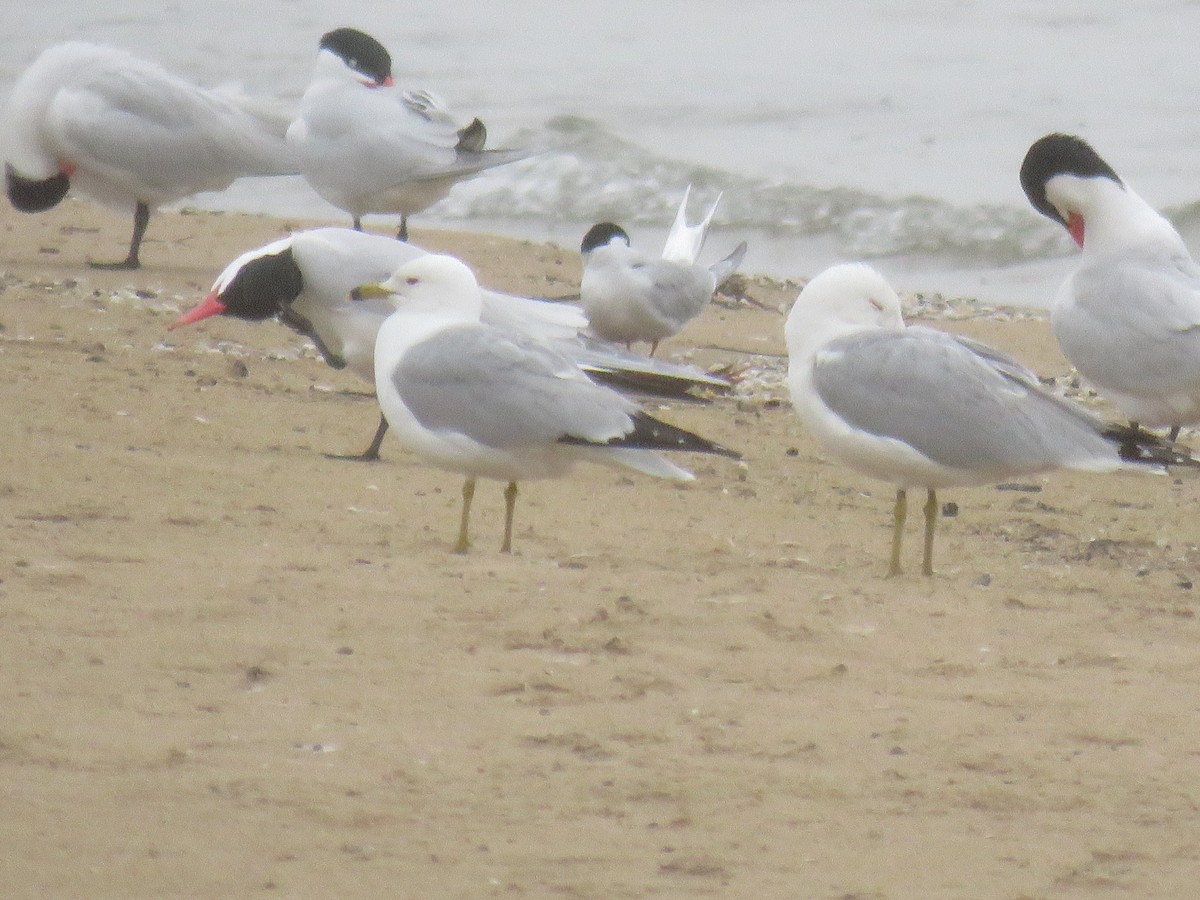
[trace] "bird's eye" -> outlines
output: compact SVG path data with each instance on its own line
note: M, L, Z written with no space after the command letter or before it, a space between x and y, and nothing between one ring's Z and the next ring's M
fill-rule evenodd
M876 311L881 312L884 310L884 305L879 301L873 298L870 298L869 301L870 304Z
M420 283L420 279L415 276L409 276L406 280L406 284L411 286L416 285Z

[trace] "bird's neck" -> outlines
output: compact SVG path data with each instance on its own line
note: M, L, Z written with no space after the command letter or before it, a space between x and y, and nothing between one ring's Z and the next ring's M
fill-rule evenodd
M1081 211L1084 218L1084 254L1090 256L1101 255L1130 247L1151 246L1170 252L1186 253L1185 245L1172 224L1131 189L1114 184L1110 187L1105 185L1103 202Z

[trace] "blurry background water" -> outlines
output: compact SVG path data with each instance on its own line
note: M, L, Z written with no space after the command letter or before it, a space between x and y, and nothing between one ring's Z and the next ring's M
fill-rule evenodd
M696 207L725 192L704 259L713 259L745 236L752 246L743 270L802 278L842 258L869 258L904 289L935 289L997 301L1045 304L1072 261L1067 235L1029 209L1018 184L1017 171L1028 144L1050 130L1079 132L1151 203L1168 213L1186 234L1200 230L1200 75L1194 52L1200 36L1200 3L1181 0L1010 0L877 0L855 4L839 0L616 0L587 4L547 0L428 0L143 2L139 0L47 0L13 5L0 38L0 93L49 44L73 38L118 45L205 85L228 82L294 99L305 90L320 34L348 24L371 32L392 51L397 85L432 89L461 112L487 121L492 146L537 146L543 154L461 185L413 225L487 230L575 247L587 226L605 218L626 225L638 246L657 250L686 183L697 185ZM345 221L297 179L255 179L192 204Z

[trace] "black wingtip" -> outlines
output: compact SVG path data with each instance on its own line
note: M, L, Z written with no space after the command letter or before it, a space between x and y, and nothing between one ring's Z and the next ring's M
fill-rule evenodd
M458 131L458 140L456 147L457 152L480 153L484 151L487 138L487 128L479 118L474 118L471 123Z
M560 443L591 446L605 446L713 454L737 460L743 459L742 454L686 430L654 418L645 413L637 413L632 417L634 428L624 435L602 443L590 441L569 435L559 438Z
M722 384L709 381L696 381L674 375L618 369L594 369L585 367L588 375L592 380L617 389L625 393L632 393L662 399L681 400L699 403L710 403L712 398L691 392L694 390L722 394L732 390L733 384Z
M1162 467L1179 466L1200 468L1200 461L1191 455L1187 450L1158 435L1137 426L1109 425L1101 434L1116 445L1120 458L1127 463Z

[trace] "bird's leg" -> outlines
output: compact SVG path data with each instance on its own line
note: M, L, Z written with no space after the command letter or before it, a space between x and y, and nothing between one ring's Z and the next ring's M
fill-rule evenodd
M358 216L353 216L352 223L353 230L362 232L361 218Z
M397 236L397 240L404 242L408 242L407 215L402 214L400 227Z
M930 577L934 574L932 561L935 530L939 512L935 489L928 489L927 501L924 507L925 525L923 567L923 574Z
M1177 441L1181 429L1181 425L1172 426L1168 434L1168 440L1173 443Z
M126 259L120 262L106 263L89 262L88 265L93 268L108 270L135 270L140 268L139 252L141 243L148 226L150 211L148 205L140 201L136 205L130 248Z
M515 504L518 493L518 487L516 481L511 481L503 492L506 504L505 529L501 552L506 553L511 553L512 533Z
M380 423L370 445L362 453L355 455L329 454L323 454L326 458L349 461L374 462L380 460L380 448L385 435L388 429L388 423L386 417L381 414Z
M346 362L344 358L332 352L316 331L310 320L296 312L289 306L284 306L278 314L279 321L311 340L318 350L325 362L334 369L340 370L346 368Z
M652 358L655 354L657 347L659 343L656 339L651 344L651 348L649 354Z
M463 501L459 537L454 549L454 553L465 554L469 550L468 528L470 509L475 491L476 481L475 477L468 477L464 483L462 492Z
M902 488L897 490L894 509L894 527L890 563L887 578L902 574L900 559L903 531L907 513L907 502L906 491Z

